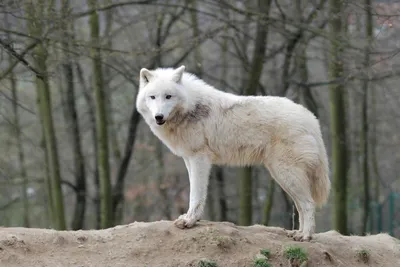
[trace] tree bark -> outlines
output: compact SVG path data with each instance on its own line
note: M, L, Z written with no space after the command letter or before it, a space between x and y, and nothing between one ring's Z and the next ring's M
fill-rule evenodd
M297 54L298 54L297 58L298 70L300 79L302 83L307 84L309 79L307 61L307 53L306 55L307 44L300 43L298 46ZM318 113L318 107L309 87L305 86L299 86L298 90L299 94L299 103L304 106L308 109L318 118L319 114Z
M272 177L270 177L270 180L268 189L265 203L264 207L263 214L262 224L268 226L269 222L270 222L271 214L273 203L275 188L276 183Z
M21 192L23 208L23 227L30 227L29 212L29 202L27 192L27 187L28 183L26 167L25 162L25 156L22 143L20 119L18 109L18 105L19 99L17 89L18 91L16 79L13 71L10 71L9 78L12 95L13 103L12 101L13 113L13 121L15 133L15 137L17 145L19 162L20 175L22 180ZM9 25L8 14L5 14L5 22L7 28ZM9 65L11 66L13 63L11 54L9 57ZM10 39L9 33L7 38Z
M53 204L53 200L52 189L50 172L48 154L46 148L45 140L43 123L41 123L42 133L42 135L40 145L41 148L44 152L44 163L45 171L44 171L46 191L47 195L45 198L45 203L47 203L47 208L48 218L50 222L50 227L54 227L56 220L53 210L54 205ZM39 100L39 96L37 96L37 105L39 106L40 101Z
M201 51L199 46L196 46L193 53L194 57L194 62L195 66L194 67L195 73L198 77L202 78L203 74L203 63ZM198 24L198 18L196 8L197 10L197 2L198 1L194 0L191 7L193 8L190 13L191 14L192 30L193 38L197 38L200 36L200 32Z
M332 142L333 187L334 203L333 228L345 236L348 232L347 227L347 161L346 140L345 103L344 99L345 89L343 84L330 85L330 102L331 120ZM329 72L329 79L339 79L343 74L343 47L341 47L343 36L342 23L343 7L342 1L330 0L329 3L331 18L329 25L330 29L329 33L330 37L330 41Z
M62 31L63 35L62 49L64 54L63 57L63 62L62 66L64 75L64 80L66 85L65 94L65 112L68 129L72 145L74 164L74 170L76 195L74 213L71 225L72 230L78 230L83 228L85 218L86 198L86 185L85 164L80 137L81 130L79 126L78 115L75 98L74 74L73 69L73 62L71 59L71 55L67 52L71 50L71 43L74 38L73 26L68 21L68 17L70 14L69 0L64 0L61 8L61 12L63 27Z
M49 171L51 179L52 212L54 221L53 224L57 230L66 230L66 228L63 197L61 185L61 178L56 137L53 121L50 88L47 73L47 67L46 63L47 57L47 52L43 41L37 45L34 51L36 56L35 61L36 69L39 70L40 74L36 74L36 85L39 102L39 109L44 132L45 147L46 147ZM39 17L46 17L45 11L44 9L46 5L44 0L39 0L36 6L26 3L26 12L28 13L28 17L34 20L34 23L29 23L29 31L34 36L41 36L43 28L43 25Z
M164 218L168 220L172 218L169 198L168 197L168 187L164 179L165 173L163 146L163 143L157 138L155 138L156 148L156 160L158 164L157 172L157 180L159 191L160 196L160 200L161 213L162 213Z
M366 74L362 83L362 92L363 90L362 100L361 133L360 138L362 165L364 192L363 215L362 228L361 233L366 236L367 232L367 228L370 206L370 194L369 163L369 148L368 144L369 132L368 104L369 94L369 86L368 77L369 79L370 52L373 39L373 30L372 9L371 0L365 0L366 22L365 24L366 28L366 34L367 40L365 49L364 62L364 70Z
M282 196L285 203L284 222L284 223L283 227L286 229L292 229L290 230L298 229L298 221L296 218L296 214L297 216L299 215L292 211L297 209L294 208L293 202L290 196L282 189L281 190Z
M118 164L121 160L121 155L120 144L118 140L118 134L115 123L113 115L113 108L112 93L110 85L112 78L111 74L111 69L107 67L104 68L104 73L106 88L105 92L106 98L106 107L108 118L108 126L110 135L110 139L111 149L114 159L115 163ZM113 48L113 38L111 38L112 31L113 25L113 9L105 11L106 18L105 34L107 38L106 44L108 50ZM112 0L107 0L104 2L108 5L112 4Z
M258 5L260 13L257 23L255 46L250 67L249 75L245 82L245 86L244 95L255 95L257 92L259 81L263 67L263 61L265 54L267 44L268 26L266 16L268 16L271 2L271 0L258 0ZM239 224L244 225L250 225L252 222L252 191L251 193L252 185L252 167L243 167L240 172L240 205Z
M136 109L136 107L133 107L131 113L129 125L128 130L128 137L126 142L123 156L118 169L116 182L113 188L113 197L112 201L113 219L114 223L120 222L121 218L117 216L117 210L124 202L124 197L123 193L125 177L127 172L128 166L131 158L136 137L136 132L140 119L140 115Z
M75 62L75 74L78 80L80 85L82 86L83 94L88 110L88 115L90 122L90 129L93 145L94 155L93 169L94 167L93 176L93 180L95 195L93 198L93 202L95 207L95 228L100 230L101 226L101 216L100 193L99 182L98 159L98 151L96 137L97 137L96 124L95 108L94 101L90 93L89 87L87 89L85 78L84 80L83 70L79 64Z
M101 53L99 46L99 20L97 12L95 12L90 15L89 21L91 34L91 46L90 53L92 58L93 78L93 89L95 97L96 123L96 138L98 149L98 163L100 192L101 214L101 228L107 228L112 226L112 209L111 188L110 173L109 156L108 133L106 107L106 102L104 88L103 74L102 70ZM88 0L89 9L95 9L97 5L97 0Z
M224 170L221 166L216 166L214 170L216 179L216 185L218 198L219 212L219 221L227 221L228 219L227 213L228 209L227 205L226 196L224 188L225 188L224 174Z
M28 182L27 173L25 165L25 157L22 143L20 119L18 111L18 101L19 101L17 89L17 84L15 79L14 72L11 72L9 77L10 81L13 103L12 101L13 107L14 119L13 123L15 128L15 136L17 144L18 152L19 164L20 174L22 181L21 193L22 197L23 209L23 227L30 227L29 210L29 202L27 192L28 186Z

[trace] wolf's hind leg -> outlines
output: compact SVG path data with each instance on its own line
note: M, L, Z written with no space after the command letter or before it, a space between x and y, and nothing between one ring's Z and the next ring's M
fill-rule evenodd
M277 161L267 166L273 177L282 188L293 200L299 213L299 231L290 231L288 235L292 235L295 240L300 241L310 241L315 230L315 203L311 195L311 191L310 182L304 169L294 164L289 164L284 161Z
M195 156L197 157L186 158L184 159L186 166L188 170L190 185L190 197L189 208L186 214L181 215L174 223L178 228L189 228L193 227L196 222L200 219L203 213L206 201L207 195L207 190L209 178L211 167L211 162L207 157L203 156Z
M295 206L298 212L299 218L299 229L297 230L287 230L287 236L289 237L293 237L303 231L304 219L303 213L300 205L295 197L293 197L292 192L285 189L285 186L281 184L279 179L277 179L277 174L275 173L275 169L277 168L273 168L266 166L268 169L270 173L273 178L290 197L291 197L295 204Z

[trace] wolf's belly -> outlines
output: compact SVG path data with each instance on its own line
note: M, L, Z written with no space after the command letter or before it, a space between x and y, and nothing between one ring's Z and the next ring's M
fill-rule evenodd
M215 148L217 147L212 148L208 153L209 154L213 164L221 165L236 166L245 166L263 164L266 162L269 153L267 144L253 145L255 144L248 144L246 145L240 145L226 146Z

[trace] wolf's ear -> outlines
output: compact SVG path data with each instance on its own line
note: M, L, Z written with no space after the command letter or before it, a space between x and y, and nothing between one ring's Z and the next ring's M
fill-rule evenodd
M183 65L181 66L175 70L173 75L172 76L172 80L178 83L180 83L181 80L184 72L185 70L185 66Z
M145 85L146 84L153 78L153 74L147 69L146 68L142 68L140 71L140 81L143 81Z

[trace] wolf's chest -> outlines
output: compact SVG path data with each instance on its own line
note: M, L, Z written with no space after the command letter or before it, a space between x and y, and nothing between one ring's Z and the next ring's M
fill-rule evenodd
M176 155L182 157L189 157L199 153L204 154L209 154L209 145L207 139L202 131L199 131L195 129L175 130L153 130L154 134Z

